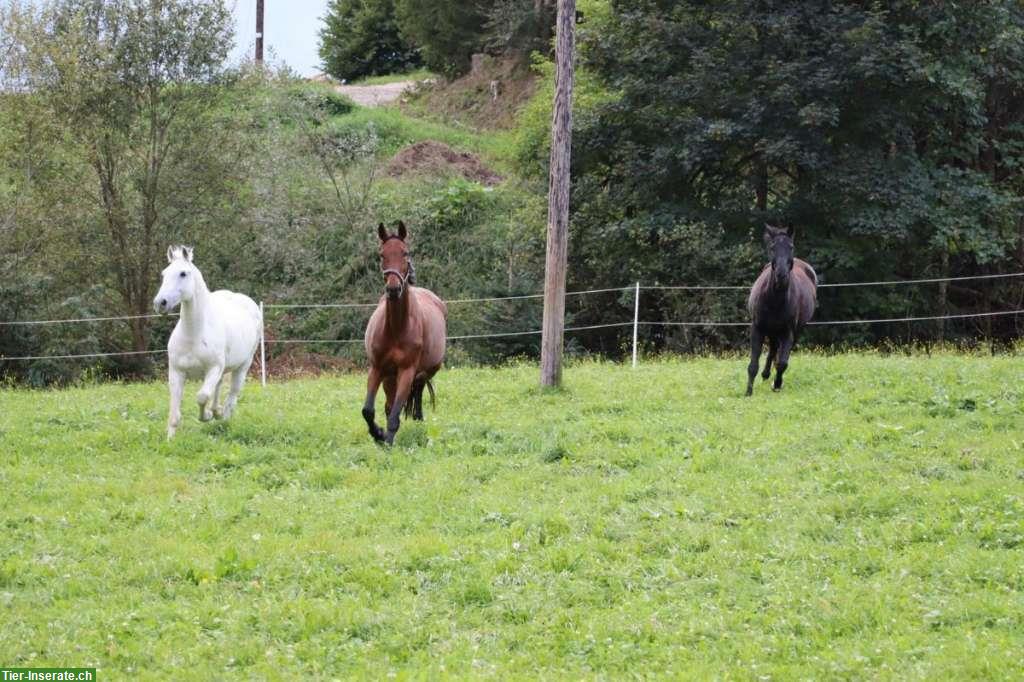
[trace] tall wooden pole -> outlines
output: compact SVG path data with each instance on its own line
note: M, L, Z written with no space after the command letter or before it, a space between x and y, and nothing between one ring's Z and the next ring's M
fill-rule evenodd
M556 84L552 125L549 189L549 206L541 353L541 386L560 386L563 348L566 268L567 260L569 208L574 57L575 0L558 0L556 44Z
M257 64L262 64L264 57L264 40L263 36L264 32L264 0L256 0L256 30L255 53L255 60Z

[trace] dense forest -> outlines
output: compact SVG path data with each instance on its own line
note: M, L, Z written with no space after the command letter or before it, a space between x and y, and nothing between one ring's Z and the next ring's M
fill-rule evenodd
M233 39L227 7L211 0L54 0L0 5L0 357L133 351L140 354L81 360L0 361L0 375L40 386L89 374L147 376L160 365L144 352L163 347L173 319L148 316L168 243L190 243L212 287L237 289L269 303L372 301L379 293L374 237L378 221L410 224L418 279L447 299L537 293L542 283L552 72L550 57L554 3L547 0L503 0L487 6L443 0L333 0L320 36L324 67L340 79L428 67L440 81L420 88L400 107L364 110L322 84L307 83L284 70L226 62ZM765 222L794 228L798 254L813 263L824 283L951 277L1024 271L1024 7L1018 2L680 2L645 0L579 0L569 290L687 284L749 284L766 259L760 239ZM820 291L820 320L986 312L1024 308L1022 278ZM537 87L510 130L471 126L431 111L428 103L468 73L475 53L517 63ZM814 328L807 341L823 345L1018 339L1024 318L1004 316L955 321ZM641 296L641 317L648 321L745 319L745 292L650 290ZM503 179L491 186L447 172L395 176L388 165L404 148L428 139L477 155ZM270 337L342 340L360 336L366 310L283 310L267 316ZM538 329L539 302L526 300L452 309L451 334ZM746 332L737 328L686 328L650 325L641 338L649 350L683 352L739 347ZM569 323L582 326L632 319L633 292L624 290L569 301ZM535 337L454 343L450 360L489 362L537 352ZM570 351L620 356L629 332L613 328L571 335ZM17 325L12 321L132 316L130 320L66 325ZM358 346L325 344L307 351L359 361ZM271 346L274 356L296 349Z

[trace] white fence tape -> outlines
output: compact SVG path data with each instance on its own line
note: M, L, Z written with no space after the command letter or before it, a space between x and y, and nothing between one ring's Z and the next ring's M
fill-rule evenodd
M0 321L0 326L17 326L40 325L49 325L71 323L93 323L97 322L126 320L155 318L164 316L157 314L149 314L145 315L103 317L73 318L46 320L18 321ZM177 313L171 316L177 317Z
M639 298L642 291L649 290L690 291L749 290L749 286L709 285L645 286L639 283L629 286L567 292L565 296L579 296L592 294L633 291L634 317L631 321L565 328L564 332L573 332L631 326L633 330L633 367L637 362L637 334L639 326L695 327L744 327L750 325L748 321L727 322L709 321L639 321ZM809 322L813 326L875 324L996 317L1024 314L1024 309L1016 310L945 315ZM882 286L1024 277L1022 273L1014 273L926 279L822 284L818 287L840 287ZM98 353L6 357L0 356L0 362L70 359L166 354L165 350ZM100 322L155 318L162 315L144 315L21 321L0 321L0 326L18 326ZM265 384L265 344L293 345L298 344L343 344L362 343L364 339L267 339L261 336L261 374ZM261 310L272 309L316 309L375 308L379 303L273 304L260 302ZM542 330L514 331L448 336L448 341L540 335ZM452 299L445 302L451 304L480 303L543 298L543 293L503 297Z
M166 354L167 350L152 350L150 351L132 351L101 353L75 354L43 356L28 356L10 357L0 356L0 362L22 360L72 359L105 357L162 354Z
M894 280L839 283L826 283L818 284L817 288L857 287L874 286L888 286L977 280L998 279L1024 277L1024 272L955 277L916 279L918 280ZM751 285L652 285L650 286L641 286L641 290L687 290L692 291L737 290L750 291Z

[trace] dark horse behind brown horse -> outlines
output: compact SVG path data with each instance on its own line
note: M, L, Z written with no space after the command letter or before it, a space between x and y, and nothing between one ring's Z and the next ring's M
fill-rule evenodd
M368 323L365 334L365 345L370 364L366 400L362 412L371 436L377 441L391 445L399 428L402 409L415 420L423 420L422 399L424 388L429 388L433 400L432 378L440 368L445 354L447 309L445 303L429 290L414 286L414 272L406 239L408 230L400 220L397 234L389 234L382 223L378 228L381 268L385 283L385 292ZM385 390L387 420L386 431L377 426L374 419L376 393L382 382Z
M783 383L783 375L787 368L791 351L802 329L811 319L816 307L817 276L812 267L804 261L795 258L792 232L766 225L764 237L770 256L770 262L762 271L753 285L748 300L748 306L751 316L751 357L748 369L747 397L752 395L754 379L759 367L759 360L764 340L768 338L769 350L762 378L766 380L770 376L772 362L776 361L776 375L773 388L780 391Z

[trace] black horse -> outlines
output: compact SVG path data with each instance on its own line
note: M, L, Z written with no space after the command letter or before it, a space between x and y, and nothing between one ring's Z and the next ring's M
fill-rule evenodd
M765 225L764 239L770 256L770 263L766 265L752 286L747 305L751 315L751 358L748 370L747 396L752 395L754 378L758 371L760 355L765 337L769 342L769 351L762 378L767 380L770 376L773 359L776 363L776 375L773 388L777 391L781 389L790 354L802 329L812 317L816 306L817 276L812 267L804 261L794 258L793 232Z

